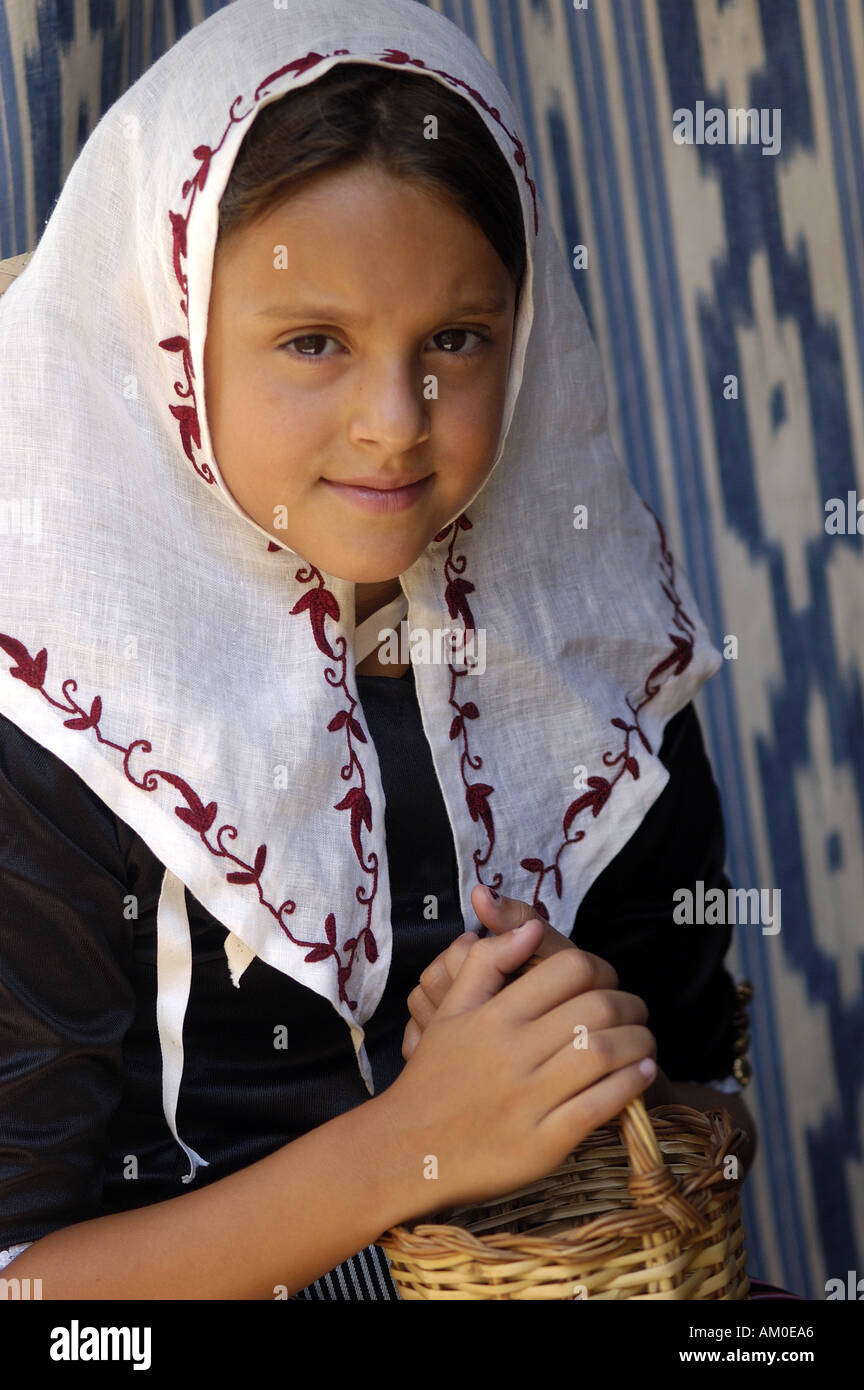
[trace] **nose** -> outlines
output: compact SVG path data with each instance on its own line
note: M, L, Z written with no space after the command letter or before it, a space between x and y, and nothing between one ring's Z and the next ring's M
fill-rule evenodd
M431 430L431 417L426 394L427 375L419 365L395 354L366 364L355 380L355 394L351 402L349 434L352 444L374 446L391 456L406 452L428 440Z

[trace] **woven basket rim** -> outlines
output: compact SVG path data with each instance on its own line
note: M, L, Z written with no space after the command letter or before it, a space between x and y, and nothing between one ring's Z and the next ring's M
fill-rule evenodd
M515 1255L544 1255L563 1258L614 1252L629 1243L653 1236L682 1235L668 1215L657 1205L636 1205L600 1215L551 1235L532 1236L530 1229L522 1232L505 1231L477 1236L458 1224L420 1219L396 1224L381 1235L374 1243L395 1254L426 1258L462 1254L503 1262ZM676 1135L709 1141L708 1159L700 1169L676 1180L680 1193L703 1219L736 1205L746 1174L731 1178L724 1175L723 1160L745 1140L744 1132L733 1126L725 1110L700 1111L682 1105L664 1105L647 1112L659 1144L673 1142ZM593 1131L545 1178L487 1201L444 1207L441 1214L466 1214L531 1193L532 1188L567 1171L577 1154L584 1160L591 1150L606 1147L616 1132L618 1145L627 1153L620 1116ZM714 1191L722 1182L722 1194Z

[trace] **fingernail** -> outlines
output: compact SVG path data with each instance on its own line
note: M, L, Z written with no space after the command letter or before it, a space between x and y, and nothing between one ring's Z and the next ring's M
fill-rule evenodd
M486 891L489 895L494 901L500 901L500 894L490 887L486 885Z
M651 1079L654 1077L657 1071L657 1064L652 1058L645 1058L639 1065L639 1069L646 1078Z

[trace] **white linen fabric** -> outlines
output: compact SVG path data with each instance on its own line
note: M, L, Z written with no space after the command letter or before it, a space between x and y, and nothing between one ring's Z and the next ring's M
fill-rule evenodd
M635 492L610 443L600 365L568 266L536 191L516 109L499 78L461 29L414 0L237 1L186 33L99 121L72 168L30 263L0 300L2 495L39 524L8 528L0 554L0 711L74 770L149 845L167 869L158 913L158 1006L166 1116L173 1132L183 1063L183 1022L192 966L184 887L227 927L226 965L236 986L254 955L329 1000L350 1031L361 1075L374 1093L363 1032L384 991L391 955L391 914L380 768L358 697L355 665L370 650L368 625L355 626L354 583L324 573L253 520L230 494L213 453L203 396L203 359L219 202L242 139L260 109L346 60L392 66L448 84L476 109L510 164L521 200L528 255L498 449L486 482L400 578L409 630L486 632L485 669L411 657L422 719L455 839L463 919L476 926L469 892L479 881L530 903L568 933L587 889L632 835L670 778L657 756L666 724L722 664L657 518ZM185 1145L192 1180L202 1157Z

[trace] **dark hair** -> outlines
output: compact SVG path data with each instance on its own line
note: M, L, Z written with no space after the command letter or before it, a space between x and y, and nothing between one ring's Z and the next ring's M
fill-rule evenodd
M517 304L526 265L523 217L515 180L506 159L480 116L467 100L433 78L369 64L348 62L335 64L324 76L267 105L254 119L243 140L221 200L217 244L261 218L314 177L359 163L377 166L436 195L446 195L480 227L506 267L516 288ZM438 117L438 139L423 138L423 123L429 114Z

